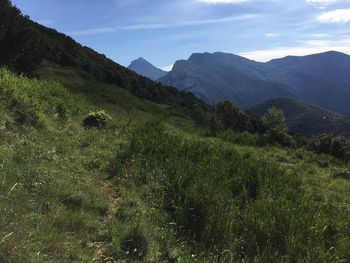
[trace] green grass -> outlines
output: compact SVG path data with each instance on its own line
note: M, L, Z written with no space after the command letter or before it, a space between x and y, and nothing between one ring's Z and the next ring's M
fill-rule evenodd
M350 259L349 219L350 183L346 176L349 165L326 155L317 155L302 149L291 149L265 145L264 139L257 135L226 132L216 137L205 137L205 129L198 127L178 109L138 99L127 91L114 86L88 81L78 81L73 73L59 72L63 79L71 77L71 87L52 80L35 80L16 76L2 68L0 76L0 258L10 262L90 262L94 259L121 262L262 262L337 262ZM106 128L85 130L82 126L83 120L91 111L104 110L113 118Z

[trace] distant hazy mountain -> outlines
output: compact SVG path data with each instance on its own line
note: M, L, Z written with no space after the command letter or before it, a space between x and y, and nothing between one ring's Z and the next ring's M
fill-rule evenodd
M287 72L288 78L280 81L292 88L294 94L301 99L308 102L324 108L344 114L350 115L350 56L339 52L330 51L324 53L300 57L293 57L291 56L281 59L272 60L266 64Z
M210 103L216 103L221 100L228 99L243 107L248 107L273 98L284 97L297 98L321 107L344 114L350 115L350 56L337 52L329 52L302 57L288 57L271 61L266 63L260 63L231 54L217 52L213 53L194 54L187 60L176 61L172 71L159 80L163 83L174 86L181 90L189 91Z
M208 53L200 54L194 54L187 60L181 60L176 62L171 72L164 77L160 79L162 83L176 87L181 90L190 91L207 102L212 103L216 103L224 99L228 99L244 107L259 103L275 97L294 96L291 92L288 91L289 87L284 84L271 81L272 77L277 73L273 67L249 60L235 55L217 52L212 54Z
M255 113L259 116L263 116L269 108L275 107L283 111L288 122L289 127L292 132L305 134L309 136L323 133L327 133L339 135L350 135L350 118L324 109L304 102L303 101L287 98L276 98L252 107L249 110Z
M153 80L156 80L166 75L168 73L156 67L149 62L143 58L141 57L131 62L131 63L128 67L128 69L132 70L141 75L149 78Z

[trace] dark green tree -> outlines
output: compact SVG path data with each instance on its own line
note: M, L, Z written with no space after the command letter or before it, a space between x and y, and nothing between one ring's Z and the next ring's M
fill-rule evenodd
M217 116L222 123L225 129L230 129L242 131L246 131L249 127L250 123L250 119L248 114L245 113L240 111L239 107L238 107L231 102L229 101L223 101L218 104L216 108L216 112Z
M238 118L239 108L231 103L230 101L222 101L217 105L216 110L218 118L222 121L223 124L225 129L227 129L235 127L238 120Z
M262 121L264 125L265 125L267 129L266 133L272 141L278 142L280 144L284 146L293 147L297 146L296 145L295 139L288 133L288 127L286 119L284 115L283 111L280 110L274 107L268 110L266 114L262 117Z
M280 110L274 107L268 110L266 114L262 117L262 121L267 128L267 133L278 134L283 133L287 133L288 131L288 127L286 119L284 115L283 111Z

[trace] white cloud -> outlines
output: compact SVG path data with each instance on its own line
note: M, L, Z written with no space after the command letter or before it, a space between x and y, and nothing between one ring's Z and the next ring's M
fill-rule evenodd
M336 4L336 3L340 1L338 0L306 0L306 2L314 6L314 7L323 9L330 5Z
M111 33L117 31L113 28L94 28L92 29L88 29L79 31L75 31L68 33L69 35L76 36L81 36L94 35L107 33Z
M277 37L281 36L279 35L281 34L273 33L266 33L265 36L268 37L272 38Z
M247 0L197 0L197 2L200 2L208 4L237 4L249 1Z
M174 27L189 26L193 26L211 24L223 23L237 20L241 20L253 18L256 16L254 15L238 15L240 16L236 16L221 18L213 19L201 20L185 21L173 23L153 24L139 24L126 26L122 26L118 27L118 29L127 30L132 30L153 29L157 29Z
M308 35L309 37L314 38L327 38L331 36L329 34L321 33L314 33L316 34L312 34Z
M173 23L168 23L146 24L137 24L124 26L120 26L115 28L95 28L77 31L69 32L68 35L77 36L95 35L98 34L111 33L115 32L119 30L143 30L160 29L176 27L196 26L201 25L215 24L228 22L240 20L251 19L257 16L252 14L248 14L246 15L241 15L221 18L202 20L185 21Z
M345 23L350 22L350 9L337 9L337 10L326 12L318 16L317 19L318 21L326 23Z
M339 41L315 40L311 40L305 41L298 46L290 47L280 47L272 49L260 50L253 51L249 52L245 52L238 55L257 61L264 62L268 61L272 59L284 57L289 55L298 56L302 56L311 54L320 53L332 50L350 54L350 38L346 38Z
M173 66L174 65L169 65L165 66L159 68L165 71L170 72L172 70Z

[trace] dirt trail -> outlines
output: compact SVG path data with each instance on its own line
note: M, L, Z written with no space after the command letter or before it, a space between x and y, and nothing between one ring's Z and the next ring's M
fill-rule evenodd
M108 232L111 224L119 207L121 201L121 197L119 192L110 180L106 179L102 181L102 187L105 192L110 196L110 200L109 209L107 215L103 219L101 223L99 231L103 234ZM112 245L111 241L104 241L102 242L94 242L93 244L95 248L95 252L93 258L93 262L100 263L112 263L117 262L112 258L105 254L110 249Z

